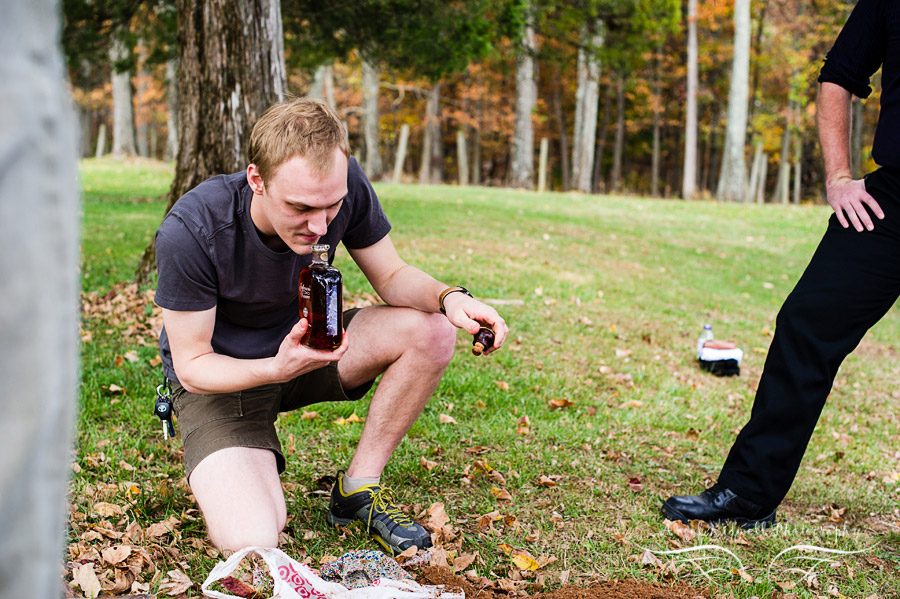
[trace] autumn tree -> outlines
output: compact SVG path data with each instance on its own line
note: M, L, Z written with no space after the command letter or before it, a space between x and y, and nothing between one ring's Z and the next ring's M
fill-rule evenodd
M246 150L252 128L260 114L271 104L285 97L285 71L281 15L279 0L177 0L179 52L178 94L179 100L178 129L179 146L174 180L169 192L166 213L184 193L215 174L234 172L246 167ZM138 282L146 282L155 266L155 246L151 240L141 259L136 276Z

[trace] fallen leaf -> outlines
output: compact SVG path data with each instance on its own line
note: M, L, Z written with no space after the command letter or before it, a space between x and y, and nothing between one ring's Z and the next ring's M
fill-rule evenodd
M402 552L394 558L401 564L408 559L413 557L418 553L418 548L416 545L412 545Z
M642 491L644 487L642 481L637 477L631 477L628 482L628 486L631 491L635 493Z
M505 381L494 381L494 384L502 391L509 391L510 387L510 385Z
M478 554L477 555L477 551L475 554L465 554L459 556L453 560L453 568L454 572L462 571L469 567L475 560Z
M649 550L645 550L640 556L639 560L641 565L651 565L655 567L662 567L663 563L658 557Z
M160 591L165 593L169 596L176 596L184 593L193 586L193 583L187 575L180 570L176 570L168 571L168 577L163 579L159 586Z
M496 487L492 487L490 491L498 500L503 501L512 501L512 496L507 490Z
M455 425L457 424L456 420L452 417L446 414L441 413L439 417L441 423L444 424L451 424Z
M481 400L480 399L475 402L474 406L476 409L483 410L487 409L487 405Z
M347 422L354 423L360 423L364 422L364 419L359 416L354 412L347 418Z
M152 358L148 360L148 364L152 367L156 367L160 365L162 362L161 356L157 355Z
M545 475L541 475L539 480L538 485L544 487L549 488L558 487L557 483Z
M119 545L114 547L109 547L102 549L101 553L103 561L110 565L115 565L120 563L127 559L131 554L132 551L130 546L126 545Z
M124 355L124 359L132 363L137 363L140 359L136 352L132 350L128 350Z
M521 550L516 550L511 558L514 565L519 569L533 571L539 569L540 566L536 559L526 552Z
M450 518L446 511L443 503L438 502L431 505L426 511L425 515L428 519L424 525L427 528L432 531L440 530L444 526L450 522Z
M104 502L98 502L92 506L92 510L102 518L107 518L121 516L125 513L122 507L115 504Z
M423 456L419 460L420 465L429 471L433 470L438 464L436 462L428 460Z
M748 573L744 569L740 569L732 568L731 573L734 575L738 575L742 579L747 582L752 583L754 582L754 578Z
M615 352L617 358L624 358L629 356L632 354L632 350L628 349L623 350L621 349L616 349Z
M73 571L73 581L77 584L84 594L87 599L93 599L97 597L101 590L101 584L94 570L94 565L90 562L76 567Z
M574 402L568 399L564 398L555 398L557 399L552 399L548 402L551 408L555 409L559 409L569 407L574 405Z
M301 416L301 420L310 420L315 419L319 417L318 413L314 411L303 411L302 415Z
M170 516L169 518L163 521L152 524L147 528L147 533L150 538L156 539L171 533L175 533L177 531L179 520L176 516Z
M663 523L666 528L667 528L684 541L689 542L698 534L691 528L680 521L673 521L666 519Z

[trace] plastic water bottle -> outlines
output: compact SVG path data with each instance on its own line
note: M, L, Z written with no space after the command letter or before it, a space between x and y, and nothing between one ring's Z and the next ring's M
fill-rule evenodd
M699 358L702 349L705 343L710 340L714 339L712 328L712 324L704 324L703 329L698 339L697 344L697 357Z

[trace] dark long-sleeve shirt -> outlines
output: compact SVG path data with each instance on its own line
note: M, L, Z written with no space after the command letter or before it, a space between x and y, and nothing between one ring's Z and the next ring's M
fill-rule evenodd
M870 77L882 66L882 87L880 112L872 149L873 158L878 165L900 170L900 0L859 0L831 49L827 54L818 81L835 83L858 97L865 98L871 94Z

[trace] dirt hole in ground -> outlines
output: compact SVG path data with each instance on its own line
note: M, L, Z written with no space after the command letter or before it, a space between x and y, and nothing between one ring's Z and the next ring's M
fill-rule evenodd
M565 586L553 592L532 594L527 595L532 599L707 599L707 595L686 585L673 586L669 587L639 582L634 580L606 581L592 584L585 589L572 586ZM479 587L463 577L452 573L449 569L442 567L425 567L417 580L422 584L443 585L449 588L460 588L465 594L466 599L507 599L510 595L503 591Z

